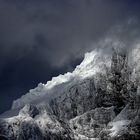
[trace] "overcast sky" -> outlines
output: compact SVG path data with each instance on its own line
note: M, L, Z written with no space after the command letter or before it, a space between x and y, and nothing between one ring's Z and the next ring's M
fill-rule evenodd
M40 82L46 83L49 80L54 76L73 70L75 66L81 62L85 52L92 50L97 47L95 44L104 38L109 37L118 38L126 44L125 46L132 46L132 42L139 38L140 30L140 26L139 22L140 18L140 0L0 0L0 113L1 113L10 108L12 101L24 94L30 89L35 87ZM104 49L106 50L107 45Z

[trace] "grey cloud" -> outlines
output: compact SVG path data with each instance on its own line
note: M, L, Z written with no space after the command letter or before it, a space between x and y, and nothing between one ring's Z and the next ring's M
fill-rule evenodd
M12 48L18 48L19 51L13 55L22 55L23 50L28 51L32 51L32 49L43 46L42 57L55 65L62 65L68 60L69 56L73 55L76 57L81 57L85 51L87 51L91 49L90 43L98 40L105 35L110 28L116 24L120 24L135 14L137 17L137 5L129 5L131 2L131 0L127 2L118 0L119 1L110 0L106 1L100 0L70 0L72 1L64 0L60 0L59 2L55 0L51 1L50 0L42 1L32 0L28 1L20 1L15 0L11 2L7 0L5 1L1 1L0 7L1 17L1 25L0 27L2 31L0 35L2 44L5 48L6 45L8 49L13 54ZM45 39L44 44L38 42L38 37Z

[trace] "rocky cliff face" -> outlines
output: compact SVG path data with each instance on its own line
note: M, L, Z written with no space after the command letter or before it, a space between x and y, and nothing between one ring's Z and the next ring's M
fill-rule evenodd
M57 120L56 116L53 115L48 112L47 112L46 108L42 107L37 108L36 106L32 105L26 105L19 113L19 115L11 118L1 119L0 124L0 132L1 136L8 138L6 139L15 140L45 140L43 139L50 140L61 139L63 140L70 139L70 135L72 135L71 130L66 124ZM72 139L72 136L71 137Z
M50 101L50 105L54 114L60 119L62 119L69 120L86 112L87 111L91 110L95 108L95 101L96 91L94 81L93 79L87 79L83 81L78 83L71 87L70 87L68 92L67 93L60 96Z
M140 96L139 91L140 87L138 79L134 78L134 73L130 71L127 60L125 55L114 52L111 59L109 61L111 65L106 64L101 58L100 55L96 57L95 53L90 53L88 58L87 56L80 66L76 68L75 72L66 74L65 76L60 76L47 83L47 85L41 84L36 88L13 103L12 110L5 114L1 115L0 122L0 139L13 140L117 140L140 140ZM94 67L95 62L99 63Z
M75 118L70 120L70 125L72 130L73 129L76 136L76 134L78 135L82 135L88 138L99 138L99 135L101 131L105 128L106 128L107 124L115 118L115 114L114 109L113 107L108 108L100 107L102 108L97 108L93 110L91 110L79 116L75 117Z

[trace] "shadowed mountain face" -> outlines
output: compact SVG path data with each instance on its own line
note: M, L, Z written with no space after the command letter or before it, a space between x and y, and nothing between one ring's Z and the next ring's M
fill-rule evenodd
M140 140L140 92L139 77L138 79L139 72L135 70L137 66L131 65L128 58L129 54L125 53L121 53L117 50L113 49L111 57L103 56L98 52L94 52L88 53L83 61L72 73L68 73L54 78L45 85L40 83L38 87L32 90L28 93L14 102L11 110L1 115L0 124L0 135L3 139L18 140L88 140L123 140ZM17 115L12 115L14 111Z

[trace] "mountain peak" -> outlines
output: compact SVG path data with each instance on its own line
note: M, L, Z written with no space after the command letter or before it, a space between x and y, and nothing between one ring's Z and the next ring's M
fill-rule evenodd
M68 72L63 75L60 75L56 77L53 77L51 81L49 81L45 84L40 83L36 88L30 90L29 93L28 93L24 95L20 98L14 101L12 105L12 109L15 109L20 108L27 104L33 103L37 104L41 102L46 102L52 98L58 96L59 94L63 94L66 90L68 86L71 86L81 79L85 79L94 75L98 72L103 72L104 70L104 65L106 62L106 65L110 65L109 57L106 55L103 56L101 52L96 50L93 51L88 53L86 53L84 58L81 64L77 66L73 72L72 73ZM45 100L45 101L42 100L46 99Z
M63 140L83 140L104 139L109 140L122 139L126 140L133 139L139 140L140 137L139 126L140 111L139 78L140 73L130 69L130 65L127 58L128 56L124 56L124 54L116 52L112 53L112 57L108 54L103 54L103 52L95 50L89 53L86 53L83 62L78 66L75 69L72 73L67 73L54 78L50 81L45 84L40 83L35 89L30 90L30 92L26 94L14 102L12 108L11 113L15 111L18 112L16 115L3 118L1 116L0 123L0 133L4 138L8 138L14 140L23 140L24 138L33 140L37 139L44 140L62 139ZM134 75L138 75L136 78Z

